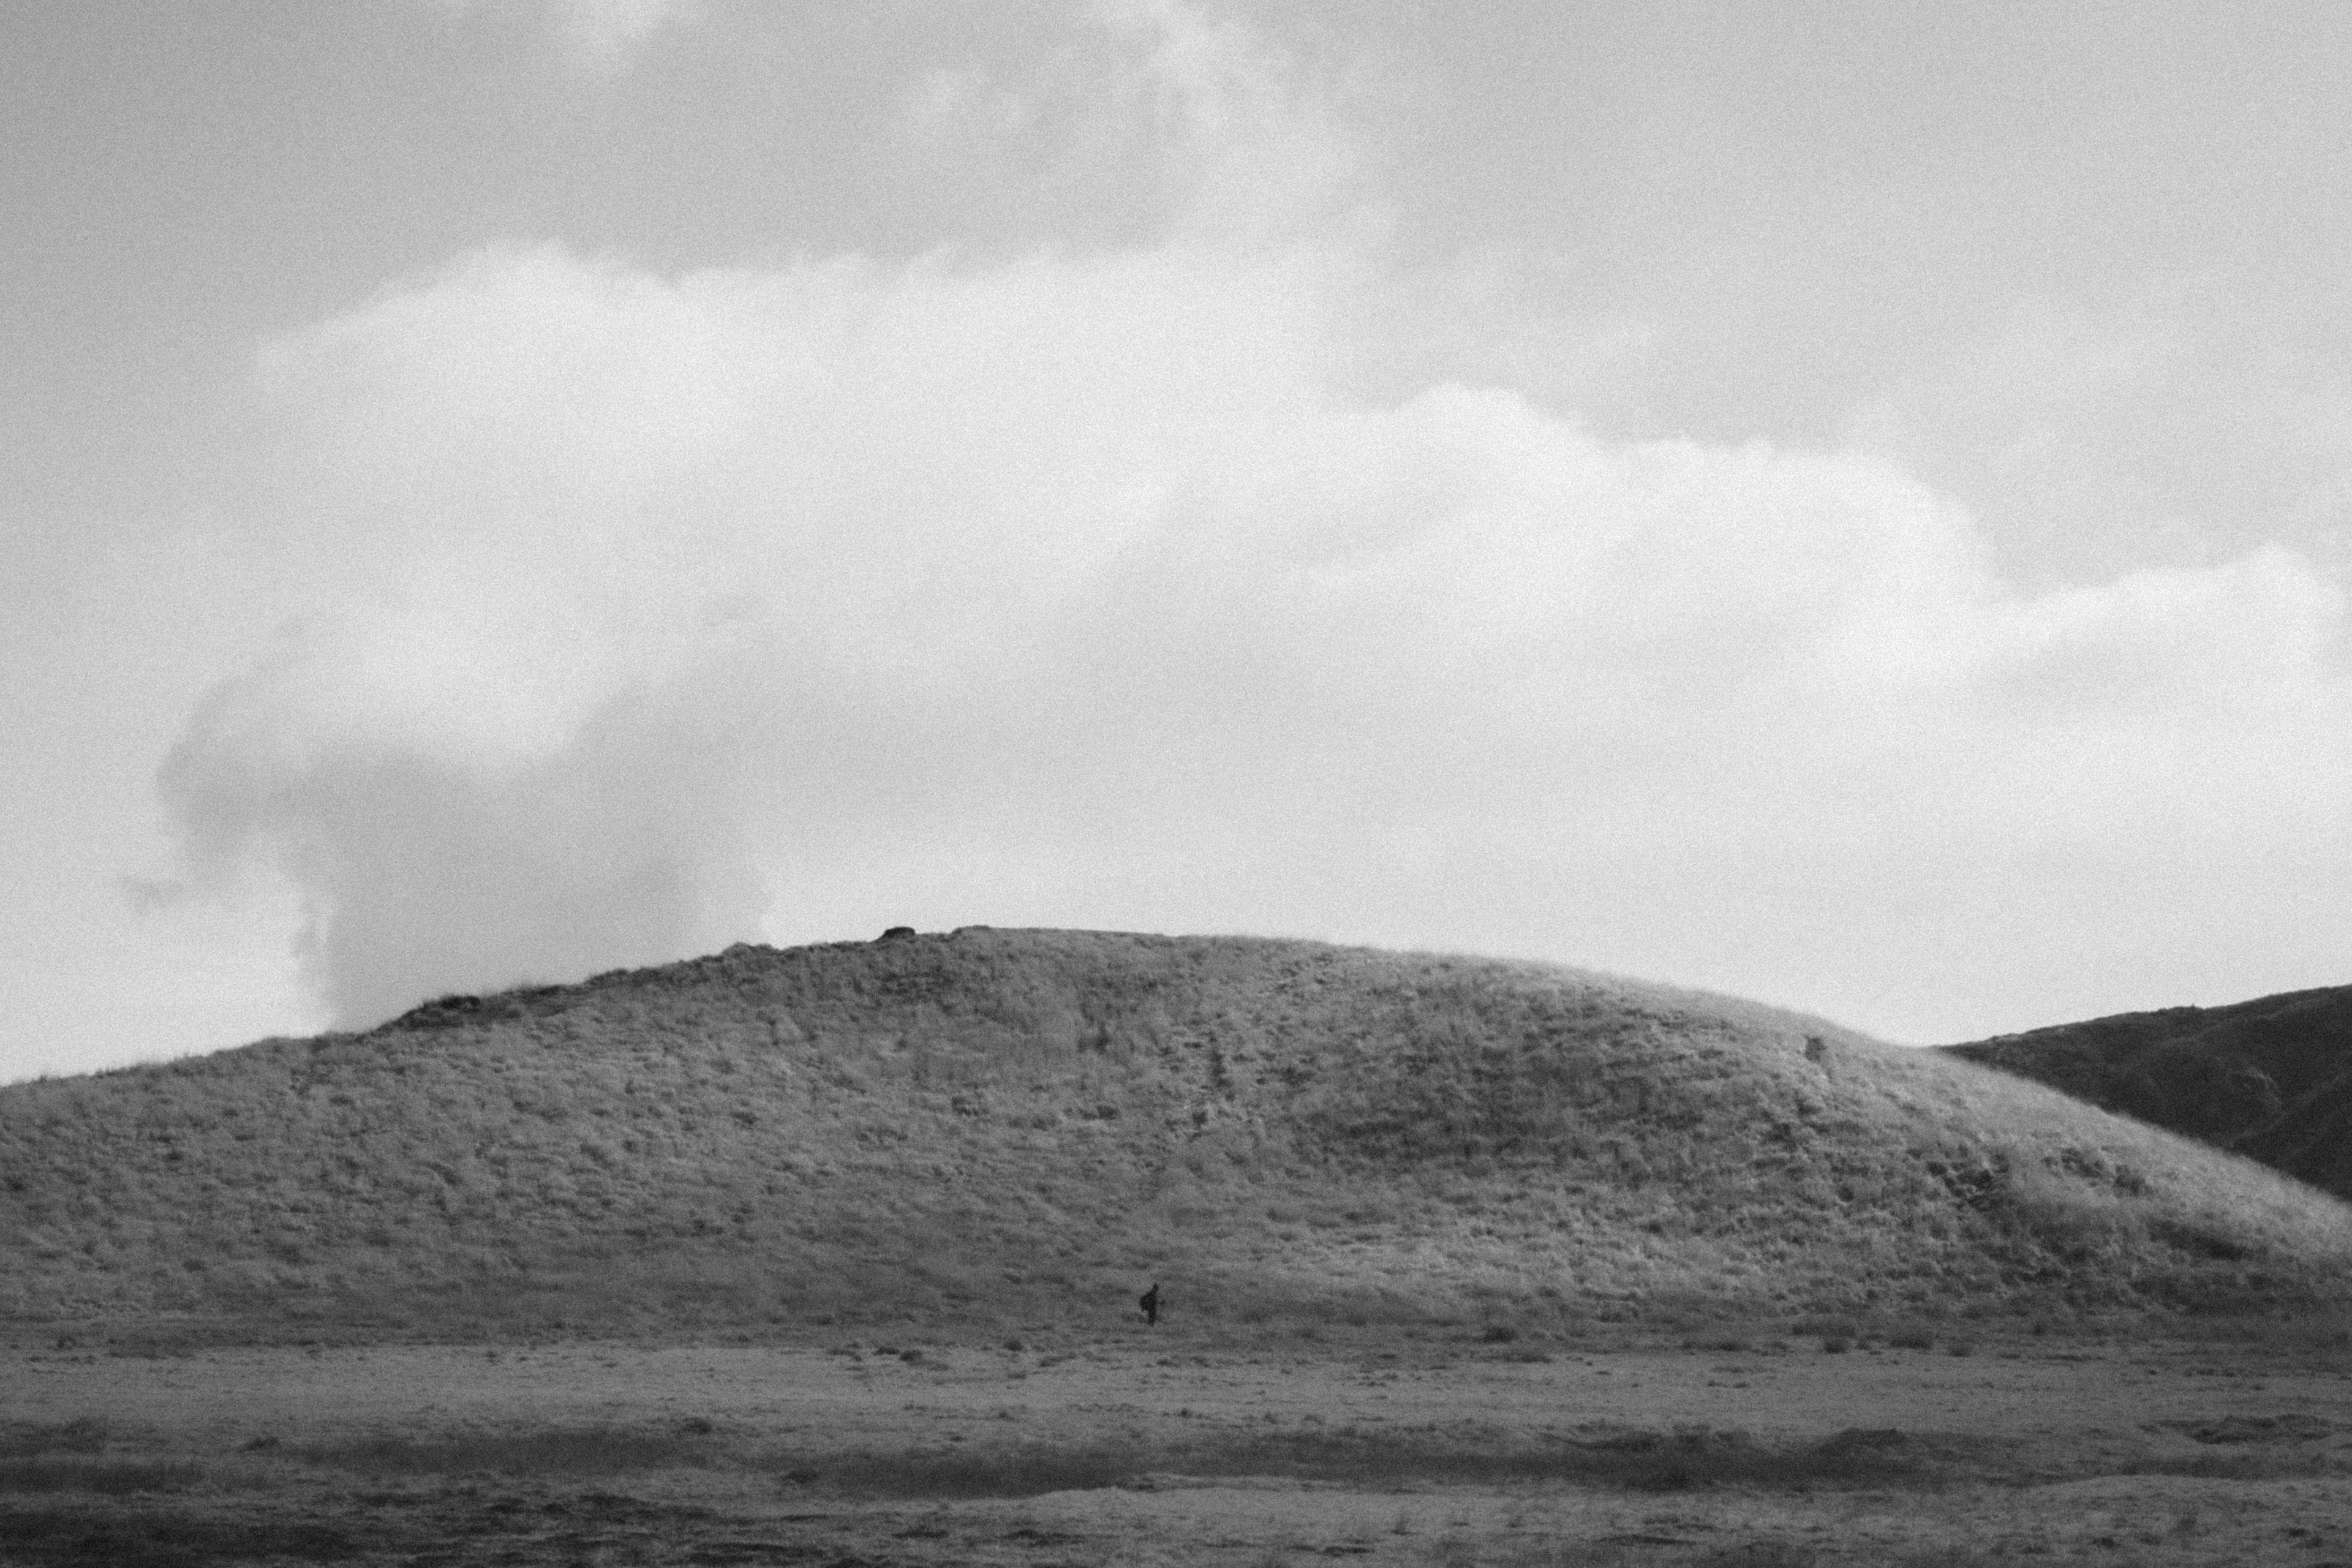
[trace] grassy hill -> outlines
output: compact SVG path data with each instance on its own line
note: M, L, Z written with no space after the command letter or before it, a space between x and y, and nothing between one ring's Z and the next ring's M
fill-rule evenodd
M2245 1154L2337 1195L2352 1199L2352 985L2275 995L2221 1008L2184 1007L2105 1017L1948 1047L1955 1055L2041 1081L2104 1107Z
M428 1005L369 1033L266 1042L202 1058L0 1089L0 1313L21 1321L157 1320L429 1333L753 1328L911 1320L946 1332L1014 1324L1118 1322L1153 1279L1181 1323L1451 1321L1501 1335L1596 1321L1690 1325L1827 1312L1905 1315L2284 1308L2339 1298L2352 1279L2352 1210L2253 1164L1941 1053L1902 1051L1791 1014L1550 967L1279 942L977 929L786 951L743 946L688 963Z

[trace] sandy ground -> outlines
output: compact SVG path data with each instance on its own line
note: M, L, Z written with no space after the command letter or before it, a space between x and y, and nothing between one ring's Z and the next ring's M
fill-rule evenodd
M1578 1351L1563 1346L1218 1342L1175 1332L1092 1346L923 1346L915 1361L877 1346L249 1349L145 1359L43 1345L0 1353L0 1560L12 1563L1272 1563L1349 1556L1392 1563L1951 1564L2029 1559L2164 1564L2352 1564L2352 1363L2269 1359L2242 1350L2133 1344L1986 1346L1967 1356L1880 1347L1832 1355L1808 1342L1742 1351ZM1901 1474L1645 1487L1601 1479L1480 1479L1444 1470L1302 1479L1248 1466L1134 1472L1115 1484L1022 1496L961 1496L917 1479L876 1495L835 1485L824 1467L843 1455L998 1457L1127 1444L1195 1455L1347 1433L1438 1454L1589 1443L1703 1427L1794 1453L1860 1426L1905 1459ZM544 1433L618 1435L684 1447L612 1460L530 1447Z

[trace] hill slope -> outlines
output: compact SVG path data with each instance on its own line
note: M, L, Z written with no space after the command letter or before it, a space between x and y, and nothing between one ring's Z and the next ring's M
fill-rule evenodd
M1313 1314L1360 1320L1686 1321L1808 1311L2239 1307L2318 1300L2352 1283L2352 1211L2252 1165L1939 1053L1903 1051L1768 1008L1546 967L1276 942L981 930L781 952L750 947L663 968L426 1006L370 1033L267 1042L199 1059L0 1089L0 1313L28 1317L182 1315L434 1332L910 1320L946 1325L1117 1317L1151 1279L1192 1321Z
M2342 1197L2352 1198L2352 985L2280 994L2219 1008L2185 1007L2116 1016L1944 1048L1960 1057L2041 1081L2098 1105L2245 1154Z

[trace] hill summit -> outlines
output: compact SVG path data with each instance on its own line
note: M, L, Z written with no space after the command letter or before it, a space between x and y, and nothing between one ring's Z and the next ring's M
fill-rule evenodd
M570 985L438 1000L369 1033L273 1040L200 1058L0 1089L0 1311L20 1320L167 1319L402 1333L754 1329L907 1320L939 1327L1122 1320L1155 1279L1171 1320L1238 1323L1280 1319L1484 1323L1498 1333L1583 1321L1692 1323L1829 1311L1925 1314L2287 1307L2340 1294L2352 1279L2352 1210L2256 1165L1939 1053L1901 1050L1794 1014L1555 967L1275 941L973 929L781 951L758 946Z

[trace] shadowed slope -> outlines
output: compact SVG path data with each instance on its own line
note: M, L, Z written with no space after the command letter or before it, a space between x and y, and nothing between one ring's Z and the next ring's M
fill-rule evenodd
M2343 1197L2352 1197L2352 986L2284 994L2215 1009L2187 1007L2112 1016L1947 1047L1955 1055L2052 1085L2093 1103L2241 1152Z
M1115 1322L1147 1280L1168 1281L1171 1310L1195 1321L1283 1314L1643 1321L1809 1310L2241 1306L2314 1300L2352 1279L2352 1226L2343 1207L2248 1163L1938 1053L1907 1052L1759 1006L1543 967L1280 942L975 930L782 952L751 947L664 968L426 1006L367 1035L274 1041L185 1062L0 1090L0 1306L16 1314L237 1314L428 1331L915 1320L945 1327L1065 1317Z

